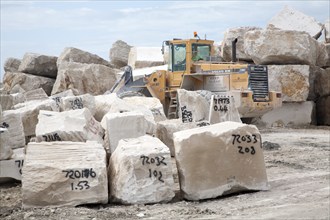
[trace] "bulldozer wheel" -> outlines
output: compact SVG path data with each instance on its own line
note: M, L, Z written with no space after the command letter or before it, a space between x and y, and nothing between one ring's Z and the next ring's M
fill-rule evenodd
M146 96L142 93L134 91L128 91L118 94L118 97L122 99L126 97L133 97L137 96L144 97Z

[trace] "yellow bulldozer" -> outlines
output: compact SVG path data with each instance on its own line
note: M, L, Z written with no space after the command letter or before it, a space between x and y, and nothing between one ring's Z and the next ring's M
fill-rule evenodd
M125 72L122 77L114 86L111 90L112 92L119 83L119 81L125 79L125 85L117 91L118 96L121 97L140 95L151 97L157 97L163 105L164 111L168 118L177 118L177 89L183 89L191 91L204 90L210 91L216 94L229 94L233 96L241 118L251 118L260 116L273 109L282 105L281 92L269 91L268 74L267 66L263 65L256 65L244 63L240 63L236 61L236 48L237 38L232 43L232 62L221 62L215 54L214 45L214 41L199 38L198 34L195 31L193 39L175 39L163 42L162 49L163 55L167 45L168 49L168 70L159 70L137 80L133 81L132 70L129 66L126 67Z

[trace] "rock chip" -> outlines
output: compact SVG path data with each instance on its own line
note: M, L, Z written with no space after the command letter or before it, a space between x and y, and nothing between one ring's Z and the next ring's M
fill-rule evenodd
M86 107L82 109L72 110L61 112L48 111L40 110L38 117L38 123L36 126L36 137L38 142L44 141L48 142L57 141L62 141L85 142L88 140L97 142L103 144L103 139L104 131L101 126L99 122L94 119L91 113Z
M94 95L99 95L104 93L108 90L110 90L116 81L116 74L117 70L111 68L104 65L96 64L90 64L70 62L63 62L58 68L58 75L51 94L53 95L66 90L72 89L75 95L81 95L87 93Z
M204 127L191 129L174 133L175 157L177 162L181 189L184 197L189 200L197 200L215 198L222 195L249 190L267 190L268 186L263 151L261 147L261 139L259 131L255 126L234 122L224 122Z
M73 47L66 47L57 60L57 66L61 65L67 62L71 62L89 64L97 64L104 65L110 67L112 67L112 65L107 61L95 54L90 53Z
M55 79L45 77L41 76L37 76L29 74L18 72L6 72L4 75L3 81L4 85L4 90L8 92L8 93L21 92L20 89L15 91L15 86L19 86L24 91L29 91L41 88L45 91L47 95L50 95L55 81Z
M148 133L149 127L148 122L143 114L139 112L125 112L121 113L109 113L104 116L101 122L102 127L104 128L106 133L105 136L105 141L107 148L109 148L112 154L115 150L120 140L126 138L136 138L144 135Z
M16 58L10 58L6 59L6 60L4 64L4 68L5 72L17 72L19 67L21 63L21 60Z
M109 163L109 184L111 199L114 201L118 201L124 204L143 204L163 202L168 202L175 196L174 189L175 191L174 185L171 160L169 149L158 139L150 136L143 136L141 137L121 140L117 148L111 156Z
M233 28L226 30L221 46L221 57L222 57L224 61L228 62L232 61L232 41L236 38L237 38L236 49L236 57L238 60L251 61L252 61L251 57L246 54L244 50L244 34L248 31L255 30L259 30L262 28L254 27L240 27L236 28Z
M25 53L20 65L19 66L18 71L35 75L42 76L55 79L57 75L57 67L56 63L57 61L57 57L44 55L33 53Z
M0 160L0 183L6 182L10 181L14 179L17 180L21 180L22 178L22 168L24 164L24 149L22 148L17 149L13 150L13 155L7 160Z
M286 5L283 9L268 22L267 28L276 28L284 30L303 31L307 32L308 34L317 39L319 38L321 34L323 29L323 25L319 22L316 21L315 18L306 15L301 12L294 9Z
M109 56L111 64L115 65L118 69L119 68L126 66L128 63L128 58L130 50L132 46L128 45L126 42L119 40L118 40L112 44L112 48L110 49Z
M53 142L29 143L26 150L26 154L24 164L22 171L22 205L24 208L41 207L60 207L67 206L71 207L84 204L99 203L107 204L108 200L108 194L106 160L106 153L102 145L95 142L89 141L85 143L79 142Z
M134 69L144 68L148 67L164 65L164 58L161 52L161 48L157 47L132 47L130 50L128 57L128 65L129 65Z
M304 32L298 31L268 29L266 30L262 30L248 31L244 36L244 49L247 54L251 57L255 64L278 64L282 65L287 64L300 64L315 65L318 56L319 50L319 43L308 34Z

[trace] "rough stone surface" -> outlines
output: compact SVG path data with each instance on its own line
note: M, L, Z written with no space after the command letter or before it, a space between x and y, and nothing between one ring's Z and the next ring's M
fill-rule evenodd
M210 106L207 100L202 96L195 91L188 91L183 89L179 89L178 88L177 93L179 104L179 108L178 110L179 114L179 118L181 118L183 123L188 122L201 121L208 120L209 116L209 108Z
M22 148L18 149L13 150L13 154L10 159L6 160L0 160L0 183L6 182L10 181L14 179L17 180L21 180L22 172L22 168L24 164L24 149Z
M25 53L25 54L18 69L18 71L35 75L42 76L55 79L57 75L57 67L56 63L57 61L57 57L53 56L49 56L33 53Z
M24 95L21 93L16 93L14 94L0 94L0 102L3 111L12 109L13 106L19 103L21 103L25 101Z
M204 125L209 125L208 122L204 122L204 124L193 122L183 123L181 119L170 119L172 120L167 120L161 121L157 123L156 136L158 138L170 149L171 156L175 156L174 146L173 135L176 132L185 130L198 127L202 127Z
M317 60L317 64L316 65L324 68L329 67L330 67L330 43L320 43L319 46L319 52Z
M38 118L39 112L40 110L59 111L59 109L58 109L55 101L50 99L46 99L48 100L35 101L37 100L27 102L20 104L14 106L14 110L8 110L8 112L15 114L20 114L22 118L23 125L24 131L25 136L33 136L35 135L35 131L36 125L38 122Z
M5 72L17 72L19 67L21 63L21 60L16 58L10 58L6 59L6 60L4 64L4 68Z
M94 119L91 113L86 107L82 109L73 110L62 112L46 111L42 110L39 112L38 119L38 123L36 126L36 137L38 142L44 141L48 142L57 141L63 141L84 142L88 140L97 142L103 144L103 139L104 131L99 122Z
M148 123L143 114L138 112L124 112L122 113L109 113L104 116L101 122L102 127L104 128L106 133L105 137L105 141L107 148L109 148L112 154L115 150L120 140L126 138L136 138L144 135L148 133Z
M330 43L330 19L329 19L325 21L324 28L324 35L325 41L326 43Z
M111 107L114 102L124 102L124 101L117 97L118 96L114 93L110 94L102 95L95 96L95 114L94 116L96 120L100 122L104 116L105 115L109 112Z
M6 160L10 158L12 156L13 152L9 144L8 143L10 140L10 135L7 128L4 128L0 127L0 161L2 160Z
M106 204L108 201L107 172L106 167L106 153L102 145L95 142L50 142L32 143L32 142L27 145L26 155L22 172L22 205L24 208L41 207L52 207L75 206L83 204L98 203Z
M316 106L317 124L320 125L325 125L330 126L330 95L329 95L319 98L317 102L316 101Z
M57 61L57 66L64 64L66 62L72 62L88 64L98 64L107 66L112 67L112 65L107 61L95 54L90 53L79 49L78 48L68 47L64 49L64 50L58 58Z
M91 112L93 116L95 112L95 97L89 94L83 94L85 95L76 96L72 96L62 97L60 102L60 109L61 111L65 111L79 109L88 108L90 112Z
M163 107L159 99L152 97L142 97L137 96L133 97L128 97L124 98L124 101L138 108L141 106L145 107L151 111L154 117L155 122L166 120L166 118Z
M262 28L254 27L239 27L237 28L233 28L226 30L221 46L221 57L222 57L224 61L228 62L232 61L232 41L236 38L237 38L236 49L236 56L238 60L251 61L252 61L251 57L246 54L244 50L244 34L248 31L255 30L259 30Z
M25 146L25 138L24 131L21 114L20 114L15 111L9 111L11 110L7 111L4 111L3 114L2 118L0 120L0 127L6 128L8 130L8 134L9 140L8 138L6 145L13 149L23 147Z
M241 122L240 115L235 105L235 101L233 96L223 95L212 95L211 99L209 115L209 120L208 120L210 124L215 124L221 122L228 121Z
M315 65L318 55L319 47L319 43L308 34L304 32L283 30L268 29L266 30L262 30L248 31L244 36L244 49L246 53L251 57L255 64L278 64L282 65L287 64L300 64Z
M174 191L175 189L172 172L172 167L169 149L158 139L150 136L143 136L139 138L125 139L120 141L118 146L114 153L111 155L109 163L109 184L111 199L126 204L142 204L164 202L170 201L175 195Z
M267 28L278 28L284 30L304 31L306 32L316 39L320 37L321 34L323 29L323 25L319 22L316 21L315 18L306 15L301 12L289 7L290 6L286 6L268 22Z
M324 69L326 70L317 67L313 67L314 72L315 76L314 87L314 95L316 98L314 99L317 99L319 97L329 96L330 94L330 68Z
M264 127L268 128L273 127L290 127L307 126L316 123L315 114L315 103L311 101L305 101L307 102L302 102L282 103L282 107L273 110L265 114L259 119L258 119L252 123L255 124L259 127Z
M282 91L282 101L287 102L301 102L306 101L309 95L310 88L314 84L311 84L309 79L311 74L309 65L269 65L268 68L269 86L270 90L277 91ZM313 89L310 90L313 91Z
M27 74L19 72L6 72L4 75L3 81L4 85L4 90L8 92L8 93L12 93L16 90L14 88L15 86L19 86L25 91L29 91L34 90L40 88L44 89L47 95L50 95L55 81L54 79L41 76L37 76L29 74ZM20 91L15 91L18 92Z
M58 108L59 109L60 109L61 101L63 97L71 96L75 96L72 90L70 89L69 89L51 96L49 98L54 100L55 101Z
M128 63L128 57L130 50L132 46L128 45L126 42L119 40L118 40L112 44L112 48L110 49L109 56L111 64L115 65L118 69L119 68L126 66Z
M159 47L132 47L130 50L128 57L128 65L129 65L134 69L144 68L148 67L164 65L164 58L161 52L161 48Z
M261 139L259 131L255 126L234 122L224 122L204 127L191 129L174 133L175 157L177 161L180 183L184 198L191 200L197 200L213 198L223 195L248 190L264 190L268 189L267 177L263 153L261 146Z
M104 93L108 90L110 90L116 81L116 74L117 70L108 67L104 65L96 64L87 64L71 62L63 62L58 68L58 75L51 94L53 95L66 90L71 89L73 90L75 95L81 95L87 93L94 95L99 95Z
M31 90L24 93L23 94L25 98L26 101L37 100L43 100L48 98L47 94L45 92L42 88L38 88L40 89Z

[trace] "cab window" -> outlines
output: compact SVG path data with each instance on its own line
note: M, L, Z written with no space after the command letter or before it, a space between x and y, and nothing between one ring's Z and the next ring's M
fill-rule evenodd
M210 56L211 48L211 46L210 45L200 44L192 44L192 59L193 61L206 60L206 58Z
M172 71L185 71L186 69L186 45L184 44L174 44L170 45L170 55L172 58ZM169 64L170 66L170 61Z

